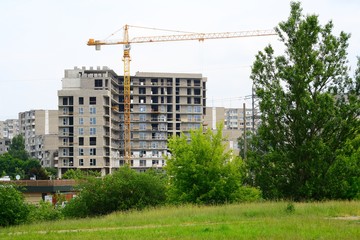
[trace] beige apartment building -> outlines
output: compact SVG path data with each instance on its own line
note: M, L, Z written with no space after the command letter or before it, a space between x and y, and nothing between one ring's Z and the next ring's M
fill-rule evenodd
M88 169L99 171L104 175L110 173L124 164L124 86L123 76L119 76L112 70L106 67L93 69L77 68L70 70L65 70L65 75L62 81L62 90L58 90L59 108L59 177L69 169L74 168ZM165 165L165 157L167 153L167 139L174 135L178 135L182 132L187 133L192 129L200 128L206 109L206 79L200 74L152 73L137 72L131 79L131 167L140 171L153 167L160 168Z
M57 142L58 136L57 137L58 129L58 110L31 110L29 111L19 113L19 131L23 136L25 140L25 149L29 154L31 158L39 159L40 162L43 167L54 167L56 163L57 159L57 150L58 146Z
M209 128L215 132L217 128L217 124L222 123L224 127L223 131L223 135L226 139L228 149L234 150L234 154L238 154L239 150L237 142L238 142L238 138L243 136L244 132L252 131L256 130L260 122L257 115L259 110L250 108L236 108L214 107L206 107L206 114L204 118L204 124L206 128Z

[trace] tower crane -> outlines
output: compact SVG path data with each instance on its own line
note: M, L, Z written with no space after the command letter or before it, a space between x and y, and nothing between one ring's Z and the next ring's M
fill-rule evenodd
M129 40L129 27L137 27L135 26L126 25L123 27L124 33L122 40L99 40L89 39L87 43L88 46L95 46L95 50L100 50L101 45L123 45L124 78L124 159L126 164L129 164L131 157L131 146L130 139L131 141L130 120L130 60L131 62L130 55L131 44L136 43L168 42L173 41L182 41L195 40L202 41L210 39L238 38L245 37L267 36L276 35L276 33L273 29L267 30L255 30L251 31L229 32L201 33L181 32L181 34L169 35L155 36L135 37ZM163 29L148 28L146 29L161 30L165 30ZM143 28L142 26L137 28Z

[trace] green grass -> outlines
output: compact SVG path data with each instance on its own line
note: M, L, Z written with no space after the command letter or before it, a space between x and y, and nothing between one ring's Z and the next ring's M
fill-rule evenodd
M360 220L340 220L335 217L360 216L360 201L345 202L300 203L294 203L290 212L288 202L270 202L204 207L193 206L167 207L122 213L115 213L102 217L77 220L66 220L5 228L0 228L0 239L125 239L360 239Z

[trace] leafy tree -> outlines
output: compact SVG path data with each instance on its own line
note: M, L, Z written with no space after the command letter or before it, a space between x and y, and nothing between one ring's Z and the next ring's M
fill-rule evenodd
M230 151L225 151L225 147L222 141L222 127L220 124L217 132L213 133L210 129L204 133L202 129L190 132L190 142L186 135L176 136L169 140L168 146L172 154L167 160L166 170L169 177L169 182L167 194L169 201L173 203L199 203L212 204L238 201L239 196L239 192L242 186L242 182L244 170L244 165L240 158L232 155Z
M348 140L342 149L339 150L336 159L334 163L330 168L327 175L327 180L329 183L329 191L332 198L339 199L360 199L360 134L358 134L356 138L352 140Z
M81 179L85 179L89 177L100 177L101 175L101 173L100 172L92 171L91 170L87 171L79 169L70 169L64 173L62 177L62 179L73 179L77 180Z
M15 225L26 222L28 217L29 211L28 205L24 201L23 195L12 185L5 184L0 186L0 226L4 226Z
M0 172L4 173L14 179L16 175L21 175L19 176L23 179L28 179L33 176L36 175L37 179L48 179L48 174L41 166L38 160L34 159L32 159L22 160L14 157L10 154L9 153L5 153L1 155L0 156Z
M262 123L258 130L258 134L254 142L256 146L250 155L248 163L251 173L253 185L261 187L265 197L270 198L317 199L329 198L333 197L331 191L338 191L331 188L328 179L329 172L337 161L337 150L341 149L347 141L354 139L359 128L359 109L360 75L358 69L354 79L349 77L349 68L347 64L347 48L350 35L342 32L337 36L332 34L333 25L331 21L321 27L316 15L303 16L300 3L292 1L290 15L287 21L281 22L276 29L281 42L285 45L285 55L274 56L274 51L270 44L263 52L259 52L253 65L251 78L254 82L256 93L260 100L260 107ZM354 172L344 172L349 178L353 177Z
M29 155L25 149L25 141L22 135L18 135L14 137L13 138L9 147L8 152L12 157L20 159L25 161L29 159Z
M143 173L136 172L128 167L122 167L117 171L110 175L108 175L103 178L95 178L93 177L87 178L85 182L82 182L79 195L70 201L63 210L64 216L75 217L82 217L106 214L116 211L122 211L132 209L141 209L158 205L165 202L165 183L160 175L151 171Z
M55 179L57 175L58 171L57 168L53 167L46 167L45 169L47 176L52 177L50 178Z

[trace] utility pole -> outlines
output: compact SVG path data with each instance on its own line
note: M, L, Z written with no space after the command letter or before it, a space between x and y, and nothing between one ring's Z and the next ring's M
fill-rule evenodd
M246 159L247 148L247 144L246 129L246 105L247 104L243 103L243 121L244 125L243 129L244 143L244 159Z

